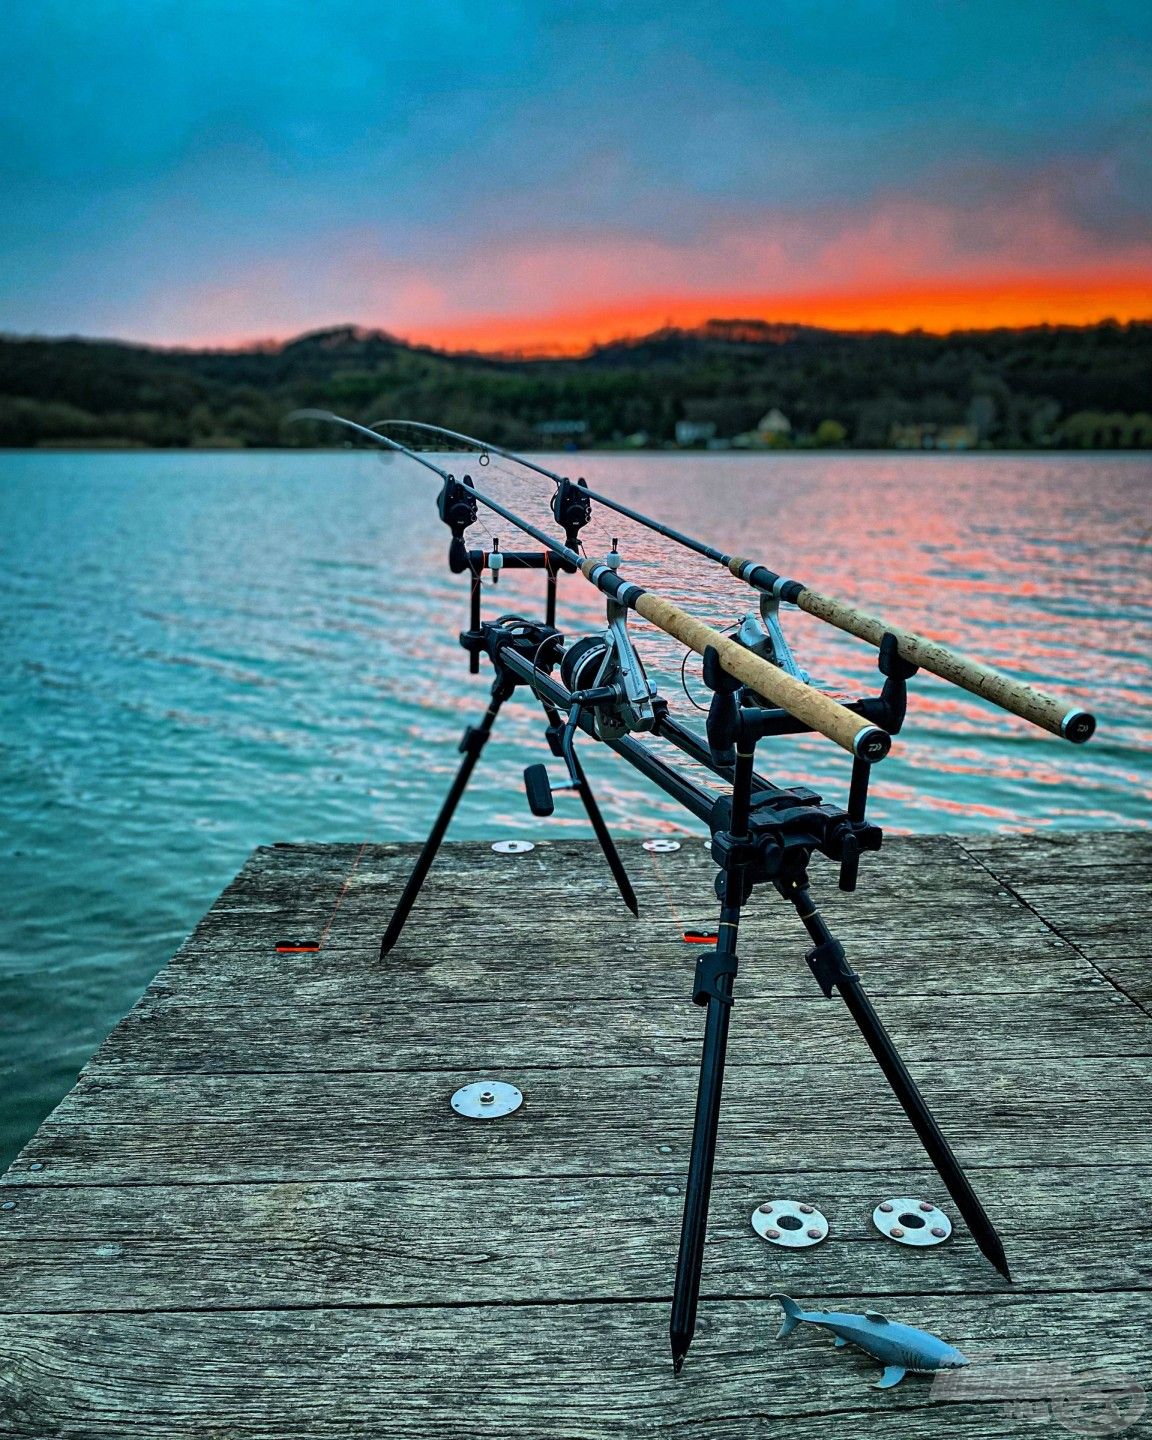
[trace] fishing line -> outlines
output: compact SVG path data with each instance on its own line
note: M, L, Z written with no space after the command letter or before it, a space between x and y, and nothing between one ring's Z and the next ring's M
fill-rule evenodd
M277 942L275 948L278 953L314 953L321 950L326 940L353 878L370 841L365 840L360 846L351 868L347 874L334 904L318 940L314 941L291 940Z

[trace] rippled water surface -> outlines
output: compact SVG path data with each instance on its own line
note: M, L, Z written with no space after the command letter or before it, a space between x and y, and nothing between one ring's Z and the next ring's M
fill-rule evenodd
M5 912L0 968L4 1085L0 1156L10 1155L256 844L278 840L419 838L427 828L450 778L462 724L482 706L486 680L469 676L455 637L466 621L466 586L445 567L447 534L434 515L435 479L412 464L361 453L173 455L0 455L0 891ZM874 817L894 830L920 831L1149 824L1152 467L1147 457L594 456L577 461L591 483L702 537L945 640L1097 711L1101 730L1089 747L1074 749L929 678L916 677L908 727L874 778ZM546 823L529 816L519 778L525 760L543 758L538 713L519 697L506 711L452 832L460 838L497 838L583 824L569 801ZM749 607L750 593L720 570L607 516L584 532L589 554L619 534L627 572L715 622L730 623ZM611 755L589 759L610 825L633 832L700 828ZM871 685L876 652L801 614L785 617L802 665L843 691ZM826 741L806 738L766 743L761 768L778 779L811 781L842 800L848 762ZM547 487L492 467L473 471L497 496L545 521ZM679 649L637 625L644 653L670 702L684 710ZM597 627L602 602L579 578L566 580L560 622L573 636ZM540 582L506 574L489 606L533 613ZM514 545L508 525L498 520L487 531ZM688 664L688 688L699 698L698 666Z

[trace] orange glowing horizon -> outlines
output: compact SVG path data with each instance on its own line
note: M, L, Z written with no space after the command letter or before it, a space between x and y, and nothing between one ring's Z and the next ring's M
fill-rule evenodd
M769 296L733 293L698 296L645 296L629 302L526 316L488 315L411 329L403 338L410 343L454 351L569 356L581 355L598 344L639 338L666 328L696 328L711 320L745 320L846 331L906 333L919 330L935 334L1003 328L1020 329L1047 324L1085 326L1109 320L1120 322L1152 320L1152 275L1127 273L1102 277L1028 281L1014 276L977 282L932 284L859 292L848 291Z

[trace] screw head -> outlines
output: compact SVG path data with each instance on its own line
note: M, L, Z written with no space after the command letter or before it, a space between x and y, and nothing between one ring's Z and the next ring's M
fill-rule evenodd
M946 1229L937 1225L936 1227L932 1227L931 1234L938 1238L944 1238L948 1233Z
M671 1153L672 1146L667 1145L659 1145L659 1152L665 1154Z
M32 1162L29 1167L30 1171L38 1172L43 1170L44 1166L42 1162Z
M807 1236L812 1239L818 1239L822 1238L824 1232L817 1228L809 1228L806 1232Z
M893 1238L902 1238L905 1232L900 1226L893 1226L889 1233Z
M808 1214L814 1213L813 1212L814 1207L809 1204L801 1203L798 1207L801 1213Z
M919 1209L923 1212L931 1212L935 1207L930 1202L922 1201L919 1205Z
M12 1210L17 1207L14 1201L8 1200L10 1201L5 1201L0 1205L0 1209L7 1211Z
M778 1229L770 1228L765 1231L766 1237L774 1240L780 1238L780 1232Z
M758 1212L762 1214L770 1214L774 1208L772 1202L767 1202L758 1206Z
M888 1202L883 1202L877 1207L881 1212L888 1213L893 1210L893 1205Z

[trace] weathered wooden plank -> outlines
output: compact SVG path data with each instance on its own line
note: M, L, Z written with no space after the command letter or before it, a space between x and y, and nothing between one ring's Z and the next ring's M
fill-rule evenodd
M828 1337L805 1330L777 1345L778 1305L767 1299L716 1301L705 1307L686 1371L674 1380L667 1357L666 1306L654 1303L293 1311L17 1317L0 1319L0 1433L26 1440L97 1440L256 1437L260 1440L425 1439L462 1433L480 1440L549 1437L566 1440L689 1435L707 1440L808 1440L815 1433L852 1435L857 1440L922 1440L926 1434L972 1440L1022 1435L1020 1413L1006 1406L1002 1388L983 1401L933 1403L928 1381L914 1377L890 1392L873 1389L878 1367L859 1352L834 1349ZM966 1378L995 1384L994 1362L1028 1362L1106 1374L1119 1386L1127 1375L1147 1386L1145 1292L1083 1295L907 1298L897 1318L943 1333L975 1360Z
M377 959L378 941L415 847L340 847L337 859L314 847L263 850L257 854L157 982L171 992L226 964L230 985L274 974L285 984L323 987L329 973L372 984L382 975L419 982L444 996L548 998L683 994L694 957L684 955L683 928L715 922L714 869L703 844L695 840L673 855L629 857L643 912L637 921L618 905L593 844L565 842L508 860L479 845L462 846L434 868L402 941L382 966ZM877 994L1034 989L1081 984L1093 974L1090 966L949 840L893 841L896 856L870 856L881 868L851 897L836 892L833 867L825 864L813 871L822 907ZM811 992L812 981L801 959L808 942L788 907L770 895L749 907L742 931L741 951L753 959L741 975L741 995ZM277 940L326 936L323 957L276 955ZM595 915L594 933L575 935ZM349 881L334 919L331 908Z
M446 934L441 921L416 923L403 941L383 962L378 958L379 924L311 954L277 954L275 944L289 928L276 923L190 939L150 988L155 993L195 992L212 983L238 1001L277 989L287 997L337 1000L354 993L400 996L417 993L440 999L564 1000L570 998L680 1000L689 992L697 951L666 931L656 938L626 922L594 943L557 944L544 951L539 936L520 938L517 930L498 923L474 927L464 935ZM914 927L891 941L861 918L854 935L843 923L835 927L873 995L1003 994L1071 989L1102 984L1099 972L1072 947L1045 930L1012 941L996 935L975 940L961 929L921 939ZM741 998L813 994L815 983L802 958L809 943L796 927L768 936L754 918L742 927L739 991Z
M695 955L680 931L715 918L711 860L698 836L668 857L622 842L644 913L634 922L619 905L593 845L564 838L511 861L478 844L446 850L394 955L379 963L377 940L414 857L414 846L298 846L259 850L6 1177L0 1246L10 1311L0 1323L0 1435L104 1436L389 1436L811 1435L813 1423L859 1437L1018 1435L1020 1419L997 1402L933 1405L919 1381L883 1396L866 1388L875 1367L812 1342L775 1350L773 1288L858 1309L873 1295L902 1318L944 1331L973 1354L1077 1363L1087 1334L1113 1372L1142 1364L1150 1279L1148 1021L1099 974L1142 964L1148 946L1130 882L1147 874L1150 836L895 839L867 861L857 895L836 893L834 866L813 865L814 892L849 950L1004 1235L1019 1285L1011 1293L962 1231L940 1251L912 1254L875 1236L867 1219L877 1198L903 1188L947 1202L841 1005L820 1000L802 959L807 940L781 902L758 895L742 933L743 954L698 1336L685 1376L673 1385L666 1357L667 1300L691 1126L700 1014L686 1002ZM766 1247L748 1228L751 1207L774 1192L807 1195L834 1219L833 1239L799 1256ZM497 1125L472 1125L450 1112L448 1094L486 1069L523 1084L525 1108ZM320 954L278 955L274 943L328 929ZM1084 898L1109 906L1106 926Z
M696 1065L644 1068L527 1070L505 1075L526 1092L523 1108L498 1124L471 1124L452 1113L447 1099L458 1086L476 1078L476 1069L436 1072L184 1075L120 1075L107 1066L86 1074L29 1143L9 1172L17 1180L33 1161L46 1166L39 1178L53 1183L394 1178L501 1175L619 1174L650 1165L668 1144L683 1154L695 1109ZM1079 1061L1001 1060L917 1067L932 1108L967 1165L1098 1165L1152 1162L1152 1135L1143 1118L1152 1110L1152 1073L1143 1058L1120 1057ZM879 1168L917 1164L917 1142L875 1066L855 1063L782 1063L730 1067L717 1164L723 1170Z
M532 1065L615 1066L645 1062L684 1063L697 1057L703 1028L701 1011L687 1000L656 1006L651 1001L418 1003L418 987L378 987L373 999L353 991L344 1002L318 1003L274 990L242 1005L215 1001L216 982L208 981L194 998L149 994L110 1035L91 1064L125 1067L149 1073L449 1069L466 1056L486 1068ZM1070 993L1021 995L1006 1006L1003 996L979 994L889 999L883 1010L887 1027L908 1061L943 1062L953 1058L1075 1058L1090 1055L1152 1055L1152 1020L1109 989L1086 987ZM739 1000L729 1051L731 1063L754 1063L786 1055L796 1062L867 1060L867 1048L841 1003L829 1003L810 982L808 996L775 1001Z
M1116 874L1127 872L1147 885L1152 864L1152 829L1127 829L1123 830L1051 831L982 835L966 835L955 838L963 850L986 865L1007 883L1014 885L1039 877L1054 878L1062 874L1075 877L1078 885L1096 879L1098 872Z
M966 849L1060 936L1082 952L1118 989L1152 1012L1152 934L1148 922L1152 911L1152 830L1068 836L991 837L966 844Z
M481 1303L667 1298L674 1271L682 1195L659 1173L621 1176L443 1181L434 1188L421 1181L251 1185L20 1186L13 1210L0 1211L0 1310L14 1312ZM1006 1291L1007 1284L980 1255L960 1221L951 1241L929 1252L898 1247L878 1234L870 1220L874 1206L889 1195L925 1196L953 1208L934 1172L916 1171L719 1175L713 1195L703 1283L706 1295L756 1296L772 1289L845 1295ZM1139 1200L1152 1195L1152 1169L1120 1167L1086 1199L1097 1177L1083 1168L983 1169L978 1187L1009 1252L1016 1291L1152 1288L1152 1210ZM800 1253L767 1245L750 1228L752 1209L776 1195L807 1199L831 1222L828 1242Z

